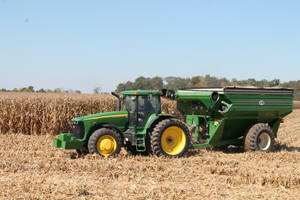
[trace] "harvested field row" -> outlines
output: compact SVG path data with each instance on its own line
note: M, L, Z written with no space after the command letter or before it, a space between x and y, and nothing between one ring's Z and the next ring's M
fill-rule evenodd
M300 101L294 101L293 105L293 109L300 109Z
M245 153L236 148L230 148L226 151L198 150L190 151L187 157L170 159L162 157L154 157L130 156L124 150L117 158L102 158L96 155L89 155L77 158L76 154L51 147L53 136L49 135L34 136L36 135L12 134L0 135L0 199L139 199L295 199L299 199L300 193L300 110L296 110L288 117L279 130L277 141L277 151L272 153L250 152Z

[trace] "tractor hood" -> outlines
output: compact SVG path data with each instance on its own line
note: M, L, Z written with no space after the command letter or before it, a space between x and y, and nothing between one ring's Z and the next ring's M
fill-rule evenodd
M80 117L76 118L73 118L72 121L88 121L93 120L104 119L113 118L126 117L128 116L128 112L126 111L117 111L113 112L107 112L101 113L90 115Z

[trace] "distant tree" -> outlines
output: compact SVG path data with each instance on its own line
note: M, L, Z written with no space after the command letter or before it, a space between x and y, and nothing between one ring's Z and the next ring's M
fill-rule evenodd
M18 90L21 92L29 92L28 88L22 88Z
M125 85L124 83L120 83L120 85L119 83L115 91L119 93L119 92L124 91L126 86Z
M238 80L235 78L234 77L231 81L231 83L233 86L237 86L238 84Z
M28 92L34 92L34 87L33 86L29 86L27 89Z
M197 77L192 77L191 79L191 83L192 87L197 86L200 82L200 78L202 77L199 76L195 76Z
M116 92L118 92L118 93L122 91L128 90L132 90L136 89L136 87L134 83L130 81L125 82L127 83L120 83L117 87Z
M151 85L150 86L149 83L148 79L142 76L140 77L139 77L135 80L134 84L134 88L137 89L146 90L144 89L149 89L149 85L150 87Z
M75 90L76 95L77 94L81 94L81 91L79 90Z
M269 86L272 87L279 86L280 84L280 80L278 79L273 79L272 81L271 79Z
M37 91L39 93L45 93L46 91L42 88Z
M220 86L220 84L217 78L215 77L211 77L210 75L206 75L205 77L205 81L206 81L208 87L216 87Z
M189 86L188 81L185 81L187 80L183 78L168 76L170 77L166 77L165 80L167 83L166 87L169 89L174 89L187 88Z
M93 93L96 94L100 94L101 92L101 87L97 87L93 89Z
M55 88L53 92L56 93L62 93L62 89L60 88L56 88L56 90Z
M157 76L155 77L150 80L151 84L151 88L148 89L160 90L162 89L164 85L163 83L163 79L160 77Z
M252 86L256 86L257 85L257 81L253 78L249 79L248 80L249 84Z
M264 87L269 86L268 81L269 80L263 79L259 81L257 81L257 85L255 86L260 87Z

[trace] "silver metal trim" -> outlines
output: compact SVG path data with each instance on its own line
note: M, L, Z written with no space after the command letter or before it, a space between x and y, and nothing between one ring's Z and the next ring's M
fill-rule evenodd
M268 102L264 101L263 105L261 102L262 100L259 101L233 101L232 104L243 105L262 105L260 106L267 105L292 105L292 102Z

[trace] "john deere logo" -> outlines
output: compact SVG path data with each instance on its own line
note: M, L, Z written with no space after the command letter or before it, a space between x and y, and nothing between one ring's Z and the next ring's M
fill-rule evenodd
M260 99L259 104L261 106L265 105L265 103L262 99L261 101Z

